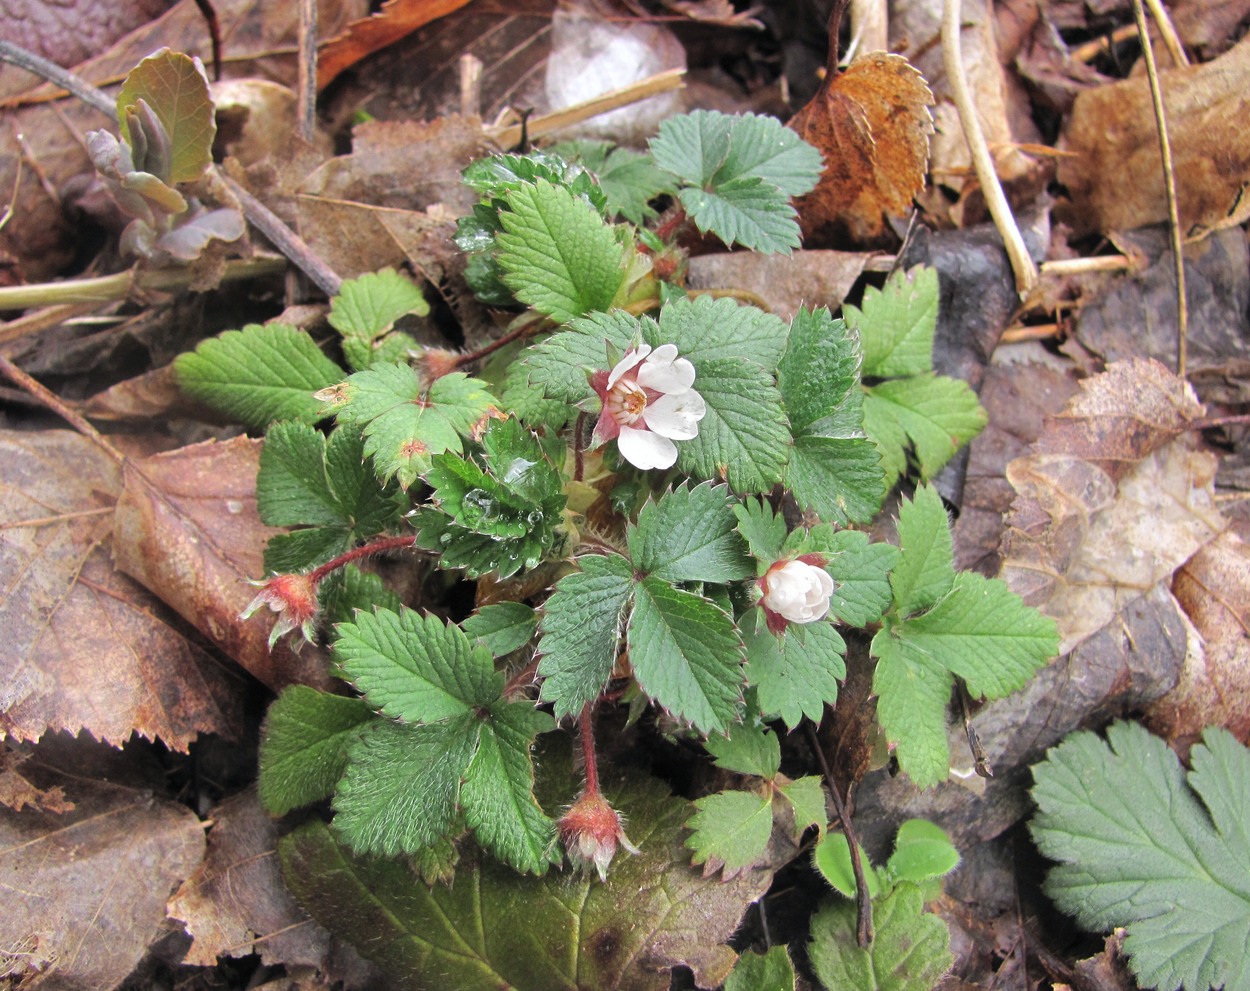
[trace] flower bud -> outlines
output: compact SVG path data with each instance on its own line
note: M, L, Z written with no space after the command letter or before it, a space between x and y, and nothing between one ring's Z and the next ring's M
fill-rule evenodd
M834 587L834 581L823 568L823 561L819 555L805 555L797 559L775 562L759 581L767 624L772 633L781 633L789 622L804 624L817 621L827 616Z
M277 640L286 633L298 627L305 639L311 642L315 634L315 620L318 609L316 588L309 575L288 573L275 575L264 582L250 582L262 589L239 616L240 620L246 620L265 604L279 616L269 636L269 646L271 650Z
M568 809L557 825L562 840L571 860L577 865L586 866L593 863L602 880L606 880L607 869L615 855L618 845L635 856L639 851L625 836L619 815L600 794L585 794Z

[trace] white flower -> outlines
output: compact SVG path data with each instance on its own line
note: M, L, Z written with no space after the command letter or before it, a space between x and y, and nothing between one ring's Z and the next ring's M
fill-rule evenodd
M818 555L805 555L798 559L774 563L759 582L763 594L762 601L769 629L776 633L782 632L788 622L806 624L822 619L828 612L835 583L822 566L823 562Z
M616 439L621 456L637 468L647 469L672 467L677 458L676 441L693 439L698 434L698 423L706 414L705 401L693 387L695 368L688 359L679 358L676 346L668 343L655 348L642 344L626 353L610 372L597 371L590 380L602 403L602 411L595 429L596 443Z

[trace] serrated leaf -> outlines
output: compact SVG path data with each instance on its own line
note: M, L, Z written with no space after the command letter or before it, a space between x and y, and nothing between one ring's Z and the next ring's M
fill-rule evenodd
M678 445L678 469L704 479L725 479L737 492L765 492L780 480L787 460L790 433L772 375L758 364L741 358L704 360L697 366L695 387L705 401L706 412L695 438Z
M687 213L701 233L713 233L728 246L738 245L764 253L790 253L801 244L796 213L785 194L757 178L747 178L719 184L714 192L695 188L684 188L677 194Z
M1226 731L1212 727L1192 752L1193 771L1186 776L1167 743L1135 724L1117 723L1108 728L1106 743L1088 731L1071 735L1035 767L1032 794L1040 809L1030 828L1043 853L1060 864L1051 870L1045 889L1064 911L1076 916L1083 927L1098 931L1126 925L1125 951L1140 986L1201 991L1209 987L1240 991L1250 988L1250 957L1244 952L1250 932L1250 847L1247 843L1247 798L1250 794L1250 753Z
M910 448L914 453L922 482L930 479L951 459L961 446L977 435L987 422L986 414L975 394L965 381L931 374L886 381L867 387L863 409L864 429L878 446L886 472L886 485L891 488L906 469L906 451Z
M319 605L326 622L329 626L354 620L357 609L369 614L377 608L398 612L401 606L399 597L378 574L363 571L351 564L339 569L322 581L318 588Z
M795 974L787 949L784 945L770 947L763 955L749 951L742 954L724 985L724 991L795 991Z
M702 362L714 359L742 358L755 362L771 372L776 368L787 346L788 328L782 320L753 306L742 305L732 298L699 297L674 300L663 307L657 324L639 321L648 332L658 327L654 338L648 337L648 343L671 343L677 346L679 353L699 367Z
M870 542L868 535L859 531L837 530L827 525L819 525L806 533L795 531L785 545L786 552L794 554L819 553L825 557L825 569L836 582L829 612L838 620L850 626L864 627L879 620L892 603L893 597L890 576L900 557L899 549L891 544Z
M554 823L538 806L533 796L533 768L530 751L535 735L555 729L555 722L548 714L536 710L531 703L511 703L499 701L490 709L490 719L483 725L477 750L465 773L461 796L465 819L480 843L498 858L518 871L542 874L561 857L556 848Z
M169 139L170 162L169 175L160 177L174 183L189 182L199 178L212 162L212 147L216 131L215 115L207 78L197 59L165 48L142 60L127 76L117 97L118 116L124 139L133 146L133 139L126 126L127 110L143 99L163 125Z
M600 167L592 167L606 196L608 211L640 226L657 215L650 203L653 199L676 191L670 175L656 167L649 155L623 148L615 148Z
M747 653L746 679L756 689L760 712L767 718L779 718L792 730L804 716L817 723L822 719L825 703L836 703L839 680L845 677L845 642L830 623L789 624L784 634L778 635L768 630L761 609L754 609L741 622Z
M854 899L857 895L857 883L854 872L849 839L841 832L829 832L819 839L813 851L813 864L828 883L845 898ZM865 885L871 898L875 899L881 894L881 879L861 846L859 850Z
M894 638L884 629L873 638L871 652L877 659L873 680L873 693L878 696L877 718L888 740L897 744L896 753L901 767L919 788L929 787L948 778L950 755L946 731L946 712L953 682L949 671L936 660L905 641Z
M399 613L383 610L370 614L358 614L355 622L340 625L333 653L342 670L376 709L392 718L414 724L430 723L471 713L475 708L492 704L503 688L502 676L495 673L492 656L486 648L472 643L461 629L434 616L425 616L403 607Z
M628 644L634 675L643 691L660 706L704 733L722 731L737 718L742 695L742 644L731 616L704 597L676 588L661 579L648 576L634 586L634 607L628 623Z
M173 366L181 391L253 429L263 429L276 420L293 419L311 422L323 417L322 405L312 394L342 380L343 372L321 352L308 333L283 324L250 325L238 331L229 331L200 343L194 352L179 355Z
M729 154L733 117L716 111L695 111L690 113L669 118L661 123L658 134L650 140L649 146L653 159L660 168L670 171L689 184L700 186L711 181Z
M608 310L624 278L625 251L615 234L589 203L579 199L567 190L541 179L508 192L506 199L509 209L499 215L505 231L495 237L499 248L497 260L504 273L503 281L525 302L563 324L587 312Z
M570 161L555 149L547 150L533 150L525 154L503 154L490 156L471 163L462 173L465 184L483 196L498 202L510 192L541 180L555 186L564 188L588 201L601 213L606 207L605 195L582 165Z
M520 602L503 602L484 606L465 619L461 625L465 633L471 638L483 644L498 658L521 648L532 640L538 626L538 616L534 609Z
M909 272L895 271L882 288L866 287L861 308L849 305L842 308L847 325L858 331L863 357L863 375L877 377L910 376L931 372L934 337L938 313L939 287L937 269L917 266Z
M856 907L853 902L843 901L828 905L813 916L808 954L817 978L832 991L930 991L954 963L949 950L949 932L942 918L924 911L922 891L914 885L902 884L885 897L873 902L875 937L867 948L858 947L856 935Z
M804 435L795 438L783 479L802 509L816 514L821 519L842 524L868 522L879 512L885 491L881 458L872 441L865 439L841 439Z
M261 734L258 785L261 804L270 815L280 816L295 808L319 801L331 795L347 764L347 749L374 715L364 700L333 695L298 684L285 689L269 709Z
M456 819L462 777L475 751L482 723L471 713L445 722L413 726L376 719L367 734L349 748L347 772L340 781L334 799L335 829L356 852L393 856L400 853L414 853L443 841Z
M854 340L848 333L846 323L831 317L824 307L814 310L800 309L792 320L785 352L778 365L778 383L793 430L798 436L815 426L814 435L844 438L862 436L862 391L859 387L860 356Z
M748 721L731 726L728 736L710 735L703 745L716 765L726 770L772 779L779 771L781 758L780 743L776 735L762 725Z
M751 554L760 562L759 574L780 557L787 534L787 528L783 518L775 514L770 505L760 499L749 498L734 504L733 511L736 518L738 531L745 541Z
M798 779L779 785L777 790L792 806L794 813L796 833L800 834L809 826L815 825L823 836L828 823L825 792L820 778L815 776L805 776Z
M641 571L672 582L697 581L724 583L751 576L754 571L745 553L743 543L735 528L735 519L727 488L706 482L691 488L681 487L665 493L656 501L648 501L639 514L637 524L629 529L628 546L634 566Z
M508 410L516 417L531 428L545 428L553 432L563 427L577 411L566 400L548 397L543 387L531 381L529 366L519 359L508 364L501 395L501 407ZM586 382L583 374L582 383Z
M608 359L611 350L620 356L638 341L656 346L660 345L658 324L649 317L638 318L619 310L608 313L593 313L572 322L569 326L529 349L524 360L533 385L542 389L546 396L573 404L595 395L587 380L586 369L611 369L613 362Z
M424 316L429 314L429 306L418 286L391 268L387 268L344 281L337 296L332 301L328 322L345 337L358 338L371 342L391 330L398 319L409 314Z
M923 819L909 819L902 823L896 837L894 852L885 866L890 875L899 880L920 883L941 877L953 871L960 862L960 856L947 833L934 823Z
M617 657L626 610L632 594L633 576L631 564L618 554L582 557L579 561L581 572L560 579L553 594L544 604L538 653L543 656L537 670L544 680L539 698L546 702L554 702L556 719L579 714L584 705L598 698L606 685Z
M900 558L890 577L895 605L899 615L904 616L930 607L951 588L954 579L953 562L953 548L949 520L940 496L934 488L926 486L917 490L912 500L902 499L897 527L900 547Z
M703 865L707 874L723 869L725 877L730 877L762 861L772 834L773 818L770 797L742 791L726 791L699 799L694 803L697 811L686 824L692 833L685 843L693 851L692 864Z

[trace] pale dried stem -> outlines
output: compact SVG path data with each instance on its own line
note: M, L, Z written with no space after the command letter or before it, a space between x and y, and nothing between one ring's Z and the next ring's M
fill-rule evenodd
M859 53L888 50L888 9L887 0L851 0L850 10L851 32L856 41Z
M1111 50L1115 45L1127 40L1137 34L1137 28L1133 25L1126 24L1116 28L1111 33L1084 43L1070 50L1070 56L1073 60L1082 63L1088 63L1098 56Z
M297 90L297 121L301 137L310 144L314 141L316 132L317 70L317 42L318 8L317 0L299 0L299 30L298 34L299 48Z
M952 95L988 209L1004 243L1015 277L1016 289L1021 299L1027 298L1037 286L1038 271L1028 251L1005 196L977 115L962 61L960 33L961 23L960 0L945 0L941 32L944 63Z
M1138 267L1138 263L1126 256L1114 256L1062 259L1043 262L1040 268L1042 274L1061 276L1084 274L1088 273L1130 271Z
M1183 252L1183 237L1180 224L1173 159L1158 71L1149 34L1142 0L1132 0L1145 61L1160 145L1165 190L1168 208L1170 238L1175 268L1178 313L1177 340L1177 361L1176 372L1179 378L1185 379L1187 369L1187 306Z
M125 456L103 437L83 416L72 409L63 401L39 382L15 365L7 358L0 354L0 373L6 377L38 402L63 419L92 442L118 464L125 461Z
M1176 67L1184 67L1190 64L1179 37L1167 11L1159 0L1145 0L1147 6L1159 29L1161 37L1171 56L1173 63Z

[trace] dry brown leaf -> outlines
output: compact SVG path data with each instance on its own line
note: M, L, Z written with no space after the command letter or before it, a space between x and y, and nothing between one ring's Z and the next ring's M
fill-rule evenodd
M1047 418L1042 434L1029 455L1010 462L1005 473L1017 493L1003 541L1001 576L1016 593L1058 622L1064 653L1113 621L1128 605L1164 580L1227 526L1213 501L1214 455L1195 449L1186 428L1202 411L1190 387L1156 362L1139 360L1110 365L1107 372L1088 381L1060 414Z
M37 739L50 730L84 731L118 746L135 733L183 751L198 734L211 732L234 737L240 732L239 679L172 625L156 597L114 569L109 559L113 506L121 486L121 472L113 460L85 438L68 431L0 433L0 462L7 466L0 513L7 527L0 531L0 573L10 576L0 599L0 730L18 739Z
M1250 608L1250 547L1237 535L1228 530L1196 554L1175 573L1171 589L1203 641L1200 650L1190 650L1178 686L1148 711L1146 718L1154 731L1165 736L1175 746L1185 749L1200 739L1203 729L1211 725L1224 726L1244 742L1250 743Z
M247 582L263 576L263 550L268 538L279 531L262 525L256 511L255 484L262 442L242 437L225 442L208 442L126 463L122 493L117 503L114 551L117 566L153 591L255 677L275 691L296 682L326 687L331 681L324 652L307 645L297 654L285 638L270 652L267 642L270 625L263 615L241 623L238 617L256 592Z
M858 241L872 240L885 230L883 214L902 215L910 209L914 195L923 187L933 126L930 110L934 98L922 75L902 56L879 51L857 57L843 73L832 63L818 93L791 120L788 125L821 151L826 165L818 186L796 203L805 236L827 231L835 236L848 234ZM829 60L836 62L836 51ZM836 29L829 36L836 39Z
M63 66L71 66L107 48L122 36L167 11L167 0L115 0L109 3L99 3L89 0L1 0L0 5L0 37Z
M467 5L470 0L386 0L378 12L350 23L345 32L327 41L320 50L317 61L318 89L323 89L344 71L371 54L393 43L425 25Z
M207 856L200 868L181 885L168 904L168 915L183 922L194 941L183 962L197 966L215 966L218 956L241 957L257 952L265 965L306 966L326 972L331 950L331 935L300 909L283 883L276 851L277 829L261 807L254 789L248 789L212 810Z
M0 912L0 977L16 978L13 987L38 987L44 991L107 991L122 982L164 930L166 894L197 868L203 858L205 843L200 821L187 807L154 799L149 792L80 780L66 780L78 807L62 815L0 809L0 878L5 888L4 912Z
M31 756L6 747L0 751L0 804L18 812L28 806L35 810L50 813L62 813L74 810L75 804L67 799L61 786L41 788L24 777L19 769L21 764Z
M690 258L687 283L691 289L733 289L750 291L760 297L774 313L789 321L801 307L827 306L836 311L857 280L869 259L869 254L826 250L800 251L788 256L722 252Z
M1147 79L1137 77L1080 93L1064 132L1064 148L1077 156L1061 159L1058 176L1072 197L1072 226L1081 232L1128 230L1168 220L1156 126ZM1250 41L1249 37L1211 63L1160 72L1173 158L1182 229L1212 228L1235 210L1250 186L1250 130L1244 123L1250 112Z

